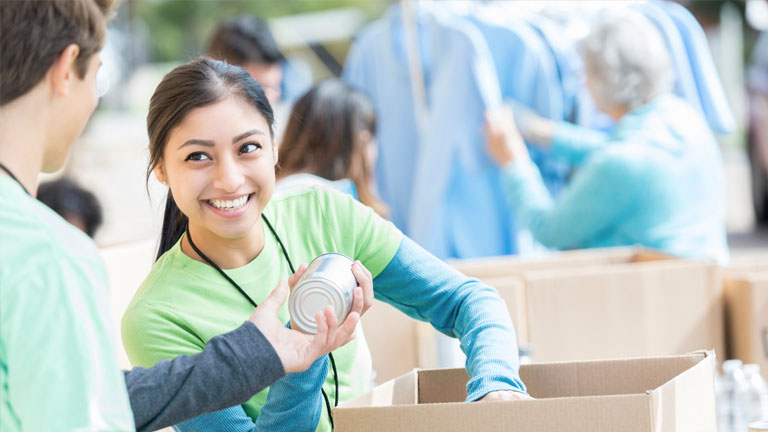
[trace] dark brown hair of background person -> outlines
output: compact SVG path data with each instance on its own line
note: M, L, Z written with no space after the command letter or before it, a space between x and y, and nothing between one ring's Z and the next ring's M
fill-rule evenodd
M91 192L70 179L65 177L49 182L41 183L38 189L37 199L46 205L71 224L80 229L92 238L103 221L102 208L96 196Z
M372 186L373 162L370 153L371 138L375 135L376 119L373 105L364 93L337 79L329 79L315 86L299 99L294 106L279 146L278 178L282 178L296 173L310 173L329 180L351 179L354 183L357 191L359 201L371 207L382 217L388 217L388 208L377 196ZM367 132L368 139L362 139Z
M254 108L263 115L270 129L270 134L273 139L274 116L272 109L260 84L247 72L241 68L222 61L201 57L176 68L165 76L151 97L147 121L149 140L150 159L146 175L148 180L154 168L161 162L171 130L182 123L188 114L195 109L215 104L229 97L235 97ZM186 216L181 212L169 190L167 198L160 243L156 259L173 246L185 231L188 221Z
M244 15L222 21L215 30L207 49L207 55L213 58L226 61L231 64L243 66L248 63L273 64L283 61L284 58L267 24L259 17L252 15Z
M103 46L106 35L106 21L117 2L113 0L68 0L22 1L0 0L0 44L2 51L0 58L0 106L5 105L25 94L41 81L59 54L70 44L77 44L80 50L76 60L77 73L81 79L85 77L89 61L93 55L99 52Z

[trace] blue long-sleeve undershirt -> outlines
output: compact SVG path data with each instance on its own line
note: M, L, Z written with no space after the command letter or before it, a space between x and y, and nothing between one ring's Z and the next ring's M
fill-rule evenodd
M507 307L496 291L475 279L468 278L428 252L404 235L397 251L387 266L373 281L375 298L391 304L412 318L429 322L440 332L459 339L463 350L467 355L466 366L470 379L467 385L467 401L476 401L492 391L513 391L526 393L526 389L518 374L519 364L515 331ZM198 417L177 426L177 431L188 432L220 430L243 432L248 431L314 431L324 408L320 388L327 378L328 361L320 359L306 372L287 375L270 387L268 398L255 425L239 406Z

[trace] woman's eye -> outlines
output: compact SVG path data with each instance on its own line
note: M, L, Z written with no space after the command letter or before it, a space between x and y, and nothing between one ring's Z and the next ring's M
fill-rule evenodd
M262 145L258 143L253 142L249 142L242 145L239 149L238 153L240 154L251 153L257 150L262 148Z
M189 154L185 159L185 161L201 161L210 159L210 157L206 154L202 152L196 152Z

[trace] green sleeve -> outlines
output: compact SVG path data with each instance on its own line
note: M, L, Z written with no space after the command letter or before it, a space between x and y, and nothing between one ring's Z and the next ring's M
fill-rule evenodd
M359 202L348 195L332 190L324 188L318 188L325 225L336 235L353 259L360 260L371 273L374 278L384 269L394 256L401 242L402 234L391 222L382 218L369 207Z
M198 353L204 350L205 342L201 340L189 330L189 326L180 318L170 310L159 305L143 303L138 303L127 310L123 317L121 332L124 347L133 366L151 367L160 360L170 360L180 355L189 355Z
M3 405L2 415L11 415L5 409L10 405L24 430L133 430L133 419L123 378L117 364L114 344L110 339L106 282L103 272L95 263L82 263L64 256L34 256L35 263L4 280L0 292L2 298L0 339L6 363L8 401L0 401Z

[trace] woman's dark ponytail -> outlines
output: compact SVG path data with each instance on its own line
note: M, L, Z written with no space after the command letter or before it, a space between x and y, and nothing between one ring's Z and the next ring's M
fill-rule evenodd
M179 240L187 228L188 222L188 218L179 209L174 199L170 190L167 195L160 241L156 258L156 262L166 252L172 248Z

